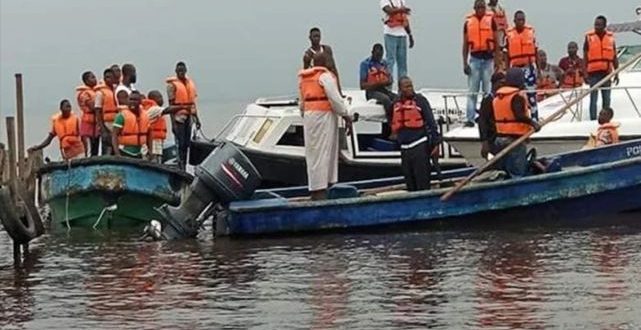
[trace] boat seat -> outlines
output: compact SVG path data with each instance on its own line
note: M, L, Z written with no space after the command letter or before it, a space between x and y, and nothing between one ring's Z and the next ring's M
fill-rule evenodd
M354 186L345 184L336 184L330 188L327 195L328 199L333 199L352 198L359 197L359 193L358 189Z
M368 149L368 150L373 151L383 151L385 152L396 151L398 150L398 146L396 142L380 138L375 138L373 139L372 140L371 145Z

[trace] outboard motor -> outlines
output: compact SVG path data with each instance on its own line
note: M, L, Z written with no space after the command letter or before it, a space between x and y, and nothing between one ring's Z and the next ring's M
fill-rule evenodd
M149 228L156 228L145 234L157 239L165 239L169 240L195 237L203 222L217 205L250 198L261 183L262 178L254 166L242 152L230 143L224 143L215 149L195 170L195 179L183 195L179 206L173 207L166 204L162 206L157 210L161 213L162 234L158 236L157 223Z

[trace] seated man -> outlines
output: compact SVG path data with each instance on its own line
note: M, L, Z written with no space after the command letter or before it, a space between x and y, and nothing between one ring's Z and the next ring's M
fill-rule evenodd
M619 136L618 131L619 123L612 122L613 114L613 110L609 107L601 110L598 117L599 127L597 131L596 138L596 147L603 146L619 143Z
M383 46L377 43L373 47L371 56L363 61L360 66L360 88L365 91L366 100L374 99L385 108L386 115L388 124L384 124L382 134L386 139L390 134L389 122L391 122L392 106L392 100L396 98L395 94L391 92L390 88L392 84L392 78L386 62L383 58L384 53Z

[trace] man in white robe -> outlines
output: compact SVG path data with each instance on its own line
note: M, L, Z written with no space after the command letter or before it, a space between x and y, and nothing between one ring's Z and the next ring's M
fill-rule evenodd
M348 133L351 129L351 122L344 99L340 95L336 78L328 69L329 60L325 53L316 53L314 57L314 67L301 72L301 85L300 106L303 117L305 148L305 152L309 190L313 200L325 199L328 187L338 182L339 140L339 127L338 116L342 117L345 121ZM322 94L319 96L310 96L309 85L313 91ZM305 80L304 75L313 78Z

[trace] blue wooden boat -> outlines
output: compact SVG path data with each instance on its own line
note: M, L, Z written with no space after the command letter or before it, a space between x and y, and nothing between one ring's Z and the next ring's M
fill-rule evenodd
M465 188L446 203L439 200L448 188L436 189L431 191L367 196L356 194L352 197L320 201L293 200L278 195L279 192L291 197L308 192L303 188L284 190L263 191L257 194L258 199L231 203L226 211L219 214L216 221L216 235L240 236L311 232L395 225L426 224L438 222L483 217L538 220L544 218L565 218L582 219L596 215L641 209L641 139L611 146L550 156L547 160L557 168L555 172L515 179L473 184ZM361 188L368 184L372 187L399 183L400 177L376 182L359 182ZM470 173L471 169L465 169L458 172L463 175Z
M143 225L159 215L155 209L163 204L176 205L180 203L180 192L194 180L192 176L175 168L136 159L106 156L75 160L70 163L54 163L46 165L39 171L40 182L39 187L40 199L49 206L52 217L52 229L59 227L66 227L68 222L70 227L93 227L97 222L99 227L112 226L118 227ZM104 217L98 223L100 216Z

